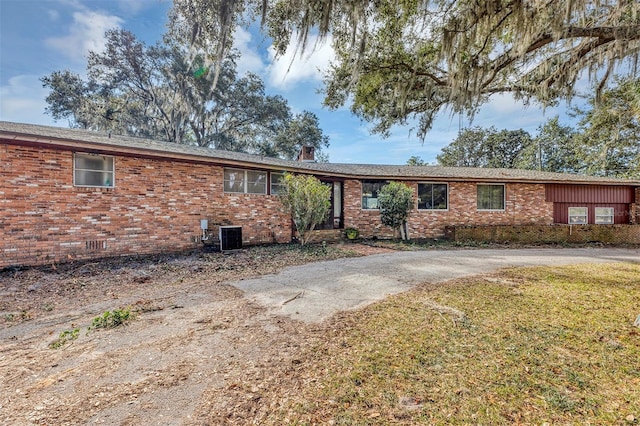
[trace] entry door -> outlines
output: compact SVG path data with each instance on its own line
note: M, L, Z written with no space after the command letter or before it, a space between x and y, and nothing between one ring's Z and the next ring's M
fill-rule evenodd
M323 181L324 184L330 186L331 190L330 209L328 217L326 221L315 228L320 229L341 229L343 226L343 183L339 181Z

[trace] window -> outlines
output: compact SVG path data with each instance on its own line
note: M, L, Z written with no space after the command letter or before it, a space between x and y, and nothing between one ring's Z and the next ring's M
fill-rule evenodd
M448 184L432 183L418 183L418 209L431 210L448 210Z
M93 154L74 153L74 186L105 187L109 188L114 187L114 157L110 156L105 156Z
M388 181L378 180L362 180L362 209L378 209L378 191L384 186L388 183Z
M278 195L282 192L283 188L283 183L282 185L281 181L284 177L284 173L280 173L272 172L270 175L270 194L274 195Z
M260 171L246 171L246 177L247 187L245 192L253 194L267 194L267 173Z
M477 210L505 210L505 184L477 184Z
M569 217L569 224L588 224L588 207L569 207L568 211Z
M595 207L595 224L614 224L614 208L610 207Z
M267 173L262 171L258 171L238 169L224 169L224 192L237 193L266 194L267 182Z

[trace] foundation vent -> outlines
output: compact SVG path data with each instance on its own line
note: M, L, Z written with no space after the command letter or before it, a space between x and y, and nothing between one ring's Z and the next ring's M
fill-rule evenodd
M106 240L94 240L90 241L86 241L85 244L86 250L103 250L107 249L107 244Z

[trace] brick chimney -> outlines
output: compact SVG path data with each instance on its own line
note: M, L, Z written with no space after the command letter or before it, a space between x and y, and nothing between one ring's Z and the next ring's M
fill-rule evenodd
M303 146L300 151L298 155L297 161L304 162L315 162L315 148L312 146Z

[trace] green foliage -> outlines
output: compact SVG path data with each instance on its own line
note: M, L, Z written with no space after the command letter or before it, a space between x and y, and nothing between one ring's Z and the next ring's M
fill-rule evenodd
M280 195L280 199L286 212L291 215L297 231L298 231L300 244L303 245L309 241L313 229L327 218L330 206L331 188L321 182L313 176L307 175L297 175L286 173L282 181L283 188Z
M407 160L406 164L412 166L422 166L426 165L426 163L421 157L417 156L412 156Z
M91 327L88 329L109 328L114 328L124 324L130 320L133 316L129 308L122 309L116 309L112 311L106 311L101 315L93 319Z
M64 346L68 342L76 340L79 336L80 330L79 328L75 328L71 330L66 330L60 333L59 337L56 340L49 344L49 348L54 349L58 349Z
M584 171L584 165L582 154L583 150L581 149L576 137L577 133L572 127L560 125L557 115L556 117L550 119L544 124L538 128L538 133L533 140L533 143L523 149L518 164L519 168L552 172L571 173L579 173Z
M321 131L316 115L306 111L294 116L284 97L266 95L263 81L257 75L249 73L239 78L236 69L237 52L232 52L216 66L211 60L211 52L206 50L196 51L166 35L162 43L148 47L127 30L109 30L106 34L106 47L104 52L89 52L86 80L68 71L58 71L42 78L43 86L49 89L46 112L56 119L68 119L70 126L214 148L293 159L303 144L314 146L318 152L329 144L328 137Z
M462 130L451 144L443 148L441 153L437 157L438 163L444 166L473 167L516 168L520 165L520 158L523 152L534 144L530 135L522 129L513 131L504 129L499 131L494 127L487 129L476 127Z
M584 164L585 172L590 175L603 176L640 177L640 78L624 80L617 80L617 85L603 92L600 97L591 96L588 101L591 108L586 111L575 107L574 112L581 117L577 139Z
M395 230L399 230L402 240L408 240L406 225L407 218L414 205L413 190L403 183L393 181L382 187L378 194L378 205L380 210L381 220L383 224L389 226Z
M574 107L572 114L580 119L577 129L561 125L557 117L552 118L539 128L536 136L532 139L524 130L510 131L506 130L498 131L493 127L486 129L478 127L463 130L453 142L444 148L437 158L439 164L449 166L517 168L565 173L581 173L589 175L634 178L640 177L640 78L626 80L617 80L615 87L604 90L600 97L589 95L587 109Z
M571 99L577 82L583 74L594 81L603 77L597 90L606 85L608 77L615 73L633 75L639 55L640 27L637 18L640 14L640 2L615 0L591 1L560 0L548 2L516 1L407 0L403 1L375 1L357 0L345 2L330 0L305 1L209 0L174 0L172 24L195 47L213 45L221 52L229 50L236 27L247 23L247 17L260 19L278 54L284 54L297 35L298 49L304 49L316 34L331 40L337 56L325 79L325 104L335 109L351 101L351 110L362 118L375 124L374 131L387 135L395 124L404 124L415 117L418 121L418 135L424 137L437 113L445 108L454 113L467 112L470 116L495 93L510 93L516 98L550 105L560 99Z
M302 147L310 146L315 148L316 156L322 157L322 149L329 146L329 140L328 136L324 135L320 127L318 118L315 114L308 111L295 115L277 135L270 142L269 146L272 152L265 151L264 155L269 155L275 157L282 157L288 159L296 159L299 152Z
M348 239L353 240L358 238L359 236L359 232L356 228L350 227L345 229L345 235Z

